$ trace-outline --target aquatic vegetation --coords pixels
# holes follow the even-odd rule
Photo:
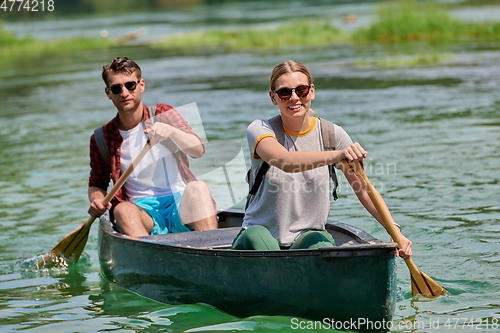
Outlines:
[[[401,0],[387,2],[381,5],[378,10],[378,21],[367,27],[354,32],[352,38],[356,41],[366,41],[395,42],[421,40],[434,41],[458,41],[474,39],[500,39],[500,22],[466,22],[452,17],[448,12],[444,4],[435,3],[430,1],[422,2],[418,2],[414,0]]]
[[[219,29],[196,33],[187,33],[172,37],[160,42],[154,43],[152,47],[163,48],[215,47],[222,47],[230,49],[242,49],[256,47],[278,47],[296,45],[314,45],[338,42],[345,39],[344,34],[337,28],[333,26],[326,20],[318,21],[293,20],[275,29],[268,30],[262,29],[252,29],[231,31]]]
[[[390,68],[410,66],[433,64],[444,61],[450,60],[454,58],[453,54],[443,53],[425,53],[421,54],[416,54],[404,56],[399,56],[378,58],[369,60],[364,60],[355,62],[351,65],[358,67],[369,66],[374,66]]]
[[[219,49],[233,51],[256,49],[282,48],[287,46],[328,45],[338,45],[342,43],[361,43],[368,42],[391,43],[422,41],[433,43],[450,43],[474,40],[500,40],[500,22],[466,22],[453,17],[448,11],[446,4],[429,1],[405,0],[391,0],[380,4],[377,11],[377,20],[369,26],[350,31],[344,31],[334,26],[329,18],[310,20],[292,20],[280,25],[266,26],[228,30],[216,29],[205,31],[184,33],[172,36],[164,40],[150,44],[153,49],[166,50],[177,52],[189,53],[195,50]],[[127,39],[82,38],[63,40],[44,41],[33,38],[17,38],[9,32],[3,30],[0,24],[0,58],[5,59],[27,58],[48,53],[110,48],[127,44]],[[443,60],[443,56],[436,56],[435,50],[433,55],[413,54],[412,58],[390,59],[378,59],[362,63],[383,66],[400,66],[432,63]]]
[[[381,3],[377,12],[378,20],[368,27],[349,32],[344,32],[333,26],[328,20],[318,21],[291,21],[278,28],[272,29],[250,29],[234,31],[216,30],[178,35],[152,45],[158,48],[185,48],[217,46],[232,49],[243,49],[265,47],[276,47],[296,45],[308,45],[331,44],[350,41],[355,42],[375,41],[382,42],[397,42],[422,40],[429,41],[447,41],[451,42],[475,39],[489,40],[500,39],[500,22],[466,22],[452,17],[447,10],[447,6],[432,1],[418,2],[414,0],[398,0]]]
[[[34,38],[17,38],[11,33],[2,29],[0,25],[0,59],[6,59],[31,57],[48,53],[60,52],[77,51],[108,48],[121,44],[112,40],[100,38],[90,38],[60,39],[48,41],[45,41]]]

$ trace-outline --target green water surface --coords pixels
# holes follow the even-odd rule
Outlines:
[[[95,224],[82,259],[72,267],[49,270],[35,270],[30,261],[37,254],[48,251],[73,229],[87,219],[88,140],[93,130],[113,117],[116,111],[103,92],[100,69],[115,56],[129,56],[140,64],[148,86],[143,99],[148,103],[164,102],[176,106],[197,102],[207,140],[235,140],[246,148],[245,129],[253,119],[272,117],[278,110],[269,102],[267,82],[272,66],[292,58],[307,65],[315,78],[317,92],[313,107],[319,115],[340,125],[369,151],[367,170],[369,177],[385,198],[396,220],[414,244],[414,260],[421,269],[449,290],[450,295],[434,299],[411,297],[409,274],[403,262],[398,260],[398,298],[393,332],[498,332],[500,328],[499,181],[500,149],[500,42],[430,45],[423,43],[384,45],[373,43],[312,46],[228,53],[223,50],[198,50],[188,54],[151,49],[144,43],[113,49],[47,55],[10,63],[0,68],[0,266],[0,332],[272,332],[321,331],[329,325],[298,326],[294,318],[262,316],[238,319],[203,304],[166,305],[143,298],[106,281],[100,274]],[[117,36],[146,25],[149,39],[175,32],[193,30],[212,25],[231,27],[249,24],[271,24],[293,17],[329,16],[337,23],[348,13],[358,13],[359,24],[370,21],[375,8],[374,2],[282,1],[223,1],[183,7],[172,7],[119,12],[48,17],[41,20],[25,18],[7,22],[4,26],[20,35],[29,34],[44,38],[98,33],[102,28]],[[340,199],[332,205],[330,218],[355,225],[387,241],[386,232],[364,211],[343,180],[340,190]],[[409,56],[417,52],[441,52],[452,56],[435,64],[390,67],[373,65],[372,60]],[[485,12],[499,9],[492,4]],[[212,179],[212,186],[216,186],[220,179]]]

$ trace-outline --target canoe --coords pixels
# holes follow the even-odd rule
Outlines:
[[[103,275],[109,280],[140,295],[169,304],[182,304],[203,303],[211,305],[234,316],[245,317],[256,315],[282,315],[324,322],[327,328],[349,324],[349,329],[361,322],[377,325],[390,322],[395,309],[396,293],[395,260],[396,244],[383,242],[354,226],[338,222],[328,221],[326,228],[335,239],[337,246],[310,250],[255,251],[230,249],[231,242],[241,229],[243,211],[229,210],[219,213],[219,229],[215,230],[155,235],[138,238],[127,237],[115,231],[107,218],[101,218],[99,234],[99,256]],[[367,331],[371,330],[355,326],[353,330]]]

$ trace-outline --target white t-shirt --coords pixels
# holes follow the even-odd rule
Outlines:
[[[130,201],[136,200],[140,198],[151,197],[165,197],[184,190],[186,186],[179,172],[176,159],[164,145],[159,142],[151,148],[149,152],[145,155],[124,184],[125,190]],[[144,128],[142,122],[132,129],[127,131],[119,131],[123,139],[121,150],[121,155],[120,166],[122,173],[129,167],[133,160],[140,152],[147,142],[148,136],[144,132]]]

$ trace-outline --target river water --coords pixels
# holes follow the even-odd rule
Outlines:
[[[176,106],[196,102],[207,140],[232,140],[242,145],[246,156],[245,128],[255,118],[269,118],[278,112],[267,97],[267,80],[273,65],[292,58],[306,64],[314,75],[317,91],[313,107],[319,115],[342,126],[369,151],[367,170],[369,177],[385,198],[396,220],[414,243],[414,260],[419,268],[448,289],[450,295],[433,299],[411,296],[408,270],[398,259],[398,298],[393,332],[498,332],[500,328],[499,179],[500,143],[500,42],[432,46],[428,44],[387,46],[377,44],[294,47],[278,50],[250,50],[233,53],[214,50],[183,54],[154,50],[144,45],[50,56],[28,61],[12,62],[0,69],[0,194],[0,332],[273,332],[296,332],[291,317],[269,317],[235,318],[205,305],[166,305],[146,299],[106,281],[100,274],[97,250],[97,223],[93,228],[82,259],[74,266],[52,270],[36,270],[30,263],[35,255],[48,251],[68,233],[87,219],[88,139],[93,130],[114,116],[114,108],[104,94],[100,73],[102,66],[115,56],[129,56],[140,64],[147,83],[146,103],[164,102]],[[7,28],[21,35],[26,33],[43,38],[75,35],[80,31],[93,34],[105,29],[115,36],[146,26],[149,38],[208,25],[236,26],[240,17],[247,24],[267,24],[293,16],[329,15],[337,24],[347,13],[357,13],[361,25],[371,20],[374,8],[373,2],[330,5],[325,1],[314,7],[305,1],[277,2],[274,8],[270,3],[249,1],[175,9],[153,14],[133,14],[8,23]],[[343,181],[339,200],[332,204],[331,218],[358,226],[379,238],[388,240],[386,233],[363,209]],[[416,52],[448,54],[442,62],[432,65],[386,67],[366,64],[376,60],[407,56]],[[220,179],[207,179],[211,187],[218,187]],[[487,6],[486,13],[499,8]]]

